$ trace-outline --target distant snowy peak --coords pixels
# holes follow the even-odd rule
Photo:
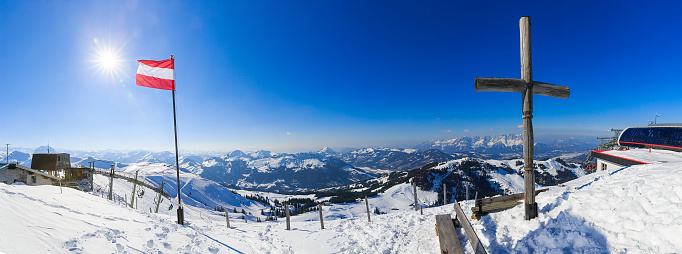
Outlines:
[[[36,148],[33,153],[35,154],[38,153],[60,153],[57,150],[49,146],[41,146],[37,148]]]
[[[463,137],[452,139],[432,140],[413,147],[422,151],[430,149],[438,149],[448,154],[463,153],[467,153],[471,155],[474,153],[482,153],[492,155],[493,158],[508,158],[522,156],[523,146],[523,137],[519,134],[507,134],[509,135],[487,136],[481,137],[477,136],[471,137]],[[567,153],[582,152],[591,147],[591,145],[569,137],[568,139],[558,140],[550,144],[538,143],[534,144],[536,158],[554,157],[562,155]]]
[[[350,154],[368,154],[380,152],[395,152],[406,153],[408,154],[418,152],[418,150],[416,149],[412,149],[392,148],[362,148],[350,152]]]
[[[332,149],[328,147],[325,147],[323,148],[319,151],[316,153],[327,155],[334,155],[338,154],[337,152]]]
[[[277,154],[273,154],[272,152],[263,150],[258,150],[260,151],[253,152],[249,154],[251,158],[258,159],[270,158],[274,156],[277,156]]]
[[[487,136],[481,137],[477,136],[471,137],[463,137],[446,140],[434,140],[423,143],[415,147],[416,149],[423,150],[431,149],[448,150],[456,149],[456,151],[474,150],[484,148],[523,146],[523,137],[519,134],[507,134],[509,135]]]
[[[251,157],[249,156],[245,153],[240,150],[235,150],[230,153],[229,154],[228,156],[233,158],[240,157]]]

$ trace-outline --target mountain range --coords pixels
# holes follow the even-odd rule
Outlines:
[[[281,192],[305,192],[328,188],[345,186],[357,182],[373,179],[383,174],[420,168],[435,163],[442,163],[463,158],[487,160],[496,159],[514,159],[522,157],[522,135],[500,135],[502,136],[467,137],[445,140],[434,140],[422,143],[410,149],[378,148],[362,148],[343,153],[339,153],[329,148],[324,148],[316,152],[298,153],[292,154],[263,151],[247,152],[236,150],[226,154],[180,154],[180,167],[182,171],[195,174],[233,188]],[[112,163],[124,168],[129,163],[147,162],[154,163],[175,164],[175,154],[167,151],[157,152],[141,150],[124,151],[107,150],[94,152],[70,151],[72,164],[77,165],[88,166],[90,161],[95,161],[95,166],[108,169]],[[571,139],[555,141],[551,144],[535,144],[536,159],[554,157],[571,153],[583,155],[588,144]],[[30,166],[31,156],[29,152],[38,152],[47,151],[47,146],[36,149],[15,149],[9,157],[23,165]],[[575,162],[564,156],[563,159],[569,162]],[[50,148],[50,152],[58,152],[54,148]]]
[[[226,155],[212,157],[195,166],[194,171],[203,177],[236,188],[256,189],[266,191],[288,192],[295,191],[310,191],[315,189],[346,185],[359,181],[374,178],[378,175],[369,170],[365,170],[354,167],[338,158],[319,153],[273,154],[266,151],[261,151],[248,154],[237,150]]]
[[[521,134],[507,134],[509,135],[463,137],[452,139],[441,139],[428,141],[415,146],[414,149],[422,151],[430,149],[436,149],[448,154],[457,154],[470,156],[480,154],[484,157],[495,159],[522,157],[523,149],[523,138]],[[569,153],[584,152],[597,145],[579,141],[573,138],[556,140],[549,144],[541,143],[535,143],[534,148],[535,157],[539,158],[554,157]]]
[[[504,195],[523,192],[524,181],[523,176],[523,159],[497,160],[488,160],[472,158],[461,158],[447,161],[430,163],[418,168],[407,171],[398,171],[385,174],[380,177],[359,182],[346,186],[322,190],[316,195],[320,197],[331,196],[330,201],[339,202],[352,202],[357,199],[381,194],[396,185],[414,183],[420,190],[434,192],[438,195],[433,205],[443,204],[443,188],[447,188],[447,194],[446,198],[449,204],[455,200],[466,200],[476,197],[489,197],[497,195]],[[579,165],[574,163],[568,163],[559,158],[553,158],[540,161],[535,161],[534,166],[536,183],[543,186],[552,186],[572,180],[585,175],[585,171],[581,169]]]

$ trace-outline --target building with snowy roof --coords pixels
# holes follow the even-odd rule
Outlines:
[[[0,167],[0,182],[7,184],[11,184],[21,182],[27,185],[56,185],[60,180],[58,177],[41,172],[37,170],[25,167],[17,164],[11,163]]]
[[[622,146],[632,148],[627,150],[597,150],[590,152],[597,160],[597,171],[619,168],[633,165],[659,163],[678,162],[682,162],[682,124],[667,124],[665,125],[652,125],[644,127],[631,127],[624,130],[619,136],[618,143]]]

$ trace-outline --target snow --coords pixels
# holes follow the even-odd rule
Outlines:
[[[488,173],[492,180],[500,185],[501,189],[510,191],[512,193],[520,193],[524,191],[524,178],[518,174],[508,173],[502,170],[496,170]]]
[[[682,153],[673,151],[652,149],[650,153],[649,149],[632,149],[628,150],[612,150],[602,151],[601,153],[624,158],[629,159],[635,160],[648,163],[657,163],[678,162],[682,162]]]
[[[364,200],[347,204],[331,204],[323,207],[325,229],[321,230],[317,211],[292,217],[292,230],[287,231],[283,220],[254,223],[263,205],[234,195],[219,185],[192,174],[181,172],[181,180],[186,222],[183,226],[175,222],[175,209],[167,210],[169,202],[165,200],[159,213],[150,213],[152,190],[139,201],[139,209],[130,208],[90,193],[63,187],[63,195],[58,186],[0,185],[0,216],[3,220],[0,229],[0,253],[55,253],[71,252],[94,253],[128,252],[157,253],[437,253],[439,249],[434,227],[436,214],[455,214],[451,205],[423,208],[424,215],[412,210],[412,186],[400,183],[379,195],[368,199],[371,212],[376,208],[389,214],[379,215],[372,213],[368,223]],[[657,253],[682,253],[682,239],[678,237],[682,221],[682,162],[670,162],[634,166],[621,169],[598,172],[564,183],[565,187],[553,187],[537,196],[539,217],[529,221],[523,220],[523,206],[484,216],[471,222],[488,253],[602,253],[606,252]],[[120,170],[130,173],[138,170],[152,182],[166,181],[169,194],[177,187],[172,180],[176,172],[154,163],[148,164],[133,164]],[[238,207],[254,214],[245,216],[249,221],[241,220],[242,213],[230,213],[231,228],[225,227],[225,217],[204,207],[201,202]],[[132,185],[117,178],[114,184],[114,193],[131,195]],[[418,189],[420,204],[432,204],[438,196],[433,192]],[[473,253],[461,229],[457,229],[462,244],[468,253]],[[295,196],[258,192],[262,195],[282,200]],[[468,217],[474,201],[462,201],[462,207]],[[98,175],[95,180],[98,185],[108,184],[108,177]],[[509,186],[519,186],[518,179],[509,178]],[[313,198],[311,194],[296,196]],[[255,192],[237,191],[246,194]]]
[[[545,253],[559,251],[594,253],[612,252],[661,253],[680,252],[682,248],[682,240],[677,236],[682,225],[682,182],[682,164],[661,164],[657,165],[640,165],[616,170],[599,172],[565,183],[566,187],[553,187],[547,192],[537,196],[536,201],[539,207],[539,218],[528,222],[523,221],[523,206],[518,206],[509,210],[484,216],[481,221],[474,221],[475,228],[482,232],[482,240],[490,253],[505,252],[526,252]]]

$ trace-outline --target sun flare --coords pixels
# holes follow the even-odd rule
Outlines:
[[[95,38],[93,41],[95,45],[93,49],[94,53],[91,53],[92,58],[90,61],[94,64],[92,67],[97,69],[97,73],[104,77],[109,77],[112,81],[117,82],[123,83],[123,79],[121,77],[123,64],[125,60],[121,57],[121,51],[124,47],[115,47],[102,41]]]
[[[103,68],[108,69],[114,69],[116,66],[118,61],[117,56],[109,52],[102,52],[102,53],[99,57],[99,61]]]

